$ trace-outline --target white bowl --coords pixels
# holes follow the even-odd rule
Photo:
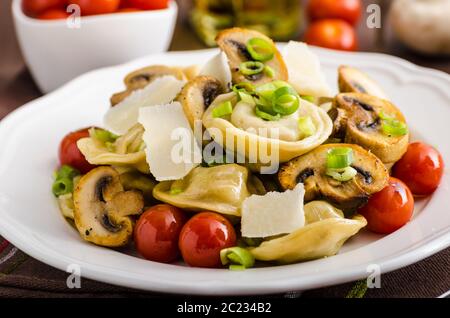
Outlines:
[[[67,20],[56,20],[44,21],[31,18],[25,15],[21,8],[22,0],[14,0],[12,6],[14,21],[17,35],[23,55],[32,75],[41,91],[45,93],[53,90],[77,76],[91,70],[101,67],[120,64],[136,58],[150,54],[159,53],[167,50],[170,44],[177,16],[177,4],[172,0],[168,8],[161,10],[91,16],[80,18],[80,28],[69,28]]]

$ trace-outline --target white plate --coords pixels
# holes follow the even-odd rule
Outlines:
[[[61,139],[67,132],[91,125],[101,125],[102,116],[109,106],[109,98],[112,93],[123,89],[122,79],[128,72],[145,65],[156,64],[186,65],[205,62],[216,51],[204,51],[169,53],[151,56],[120,66],[93,71],[78,78],[57,91],[32,102],[9,115],[0,123],[0,234],[29,255],[64,271],[69,264],[78,264],[84,277],[119,285],[161,292],[216,295],[221,294],[258,294],[302,290],[351,281],[367,276],[366,269],[369,264],[378,264],[384,273],[418,261],[450,245],[450,172],[446,170],[441,186],[430,198],[417,203],[414,220],[393,234],[384,237],[364,232],[351,239],[337,256],[293,265],[250,269],[242,272],[235,272],[223,269],[200,269],[150,262],[109,249],[92,245],[81,240],[78,234],[61,216],[50,190],[53,171],[57,165],[57,148]],[[448,139],[450,135],[450,76],[439,72],[420,68],[402,60],[385,55],[358,53],[342,53],[320,49],[314,49],[319,55],[329,82],[336,88],[337,67],[342,63],[362,68],[378,81],[405,114],[415,139],[420,139],[437,147],[444,157],[445,162],[450,165],[450,149]]]

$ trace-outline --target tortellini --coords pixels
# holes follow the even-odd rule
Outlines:
[[[209,210],[228,215],[240,216],[242,202],[253,193],[263,194],[264,188],[260,181],[250,174],[247,168],[236,164],[225,164],[212,167],[196,167],[184,179],[173,181],[164,181],[155,186],[153,192],[153,196],[159,200],[173,205],[182,208],[195,211]]]
[[[78,147],[89,163],[97,165],[110,165],[127,170],[131,168],[144,173],[149,173],[149,168],[146,160],[146,156],[143,147],[142,137],[144,130],[140,124],[137,124],[130,129],[127,133],[120,137],[109,147],[102,142],[92,137],[80,139],[77,143]]]
[[[266,261],[274,261],[282,264],[299,262],[309,260],[335,255],[347,239],[354,235],[368,223],[363,216],[357,214],[351,219],[344,218],[343,213],[325,201],[312,201],[304,206],[305,217],[306,225],[287,235],[263,242],[259,247],[249,249],[252,254],[257,260]]]
[[[285,162],[293,158],[301,155],[313,149],[323,143],[331,134],[333,125],[331,120],[325,111],[313,104],[305,100],[301,100],[299,111],[293,116],[309,116],[315,127],[315,131],[313,135],[306,137],[299,133],[293,133],[293,129],[297,129],[297,125],[292,126],[292,121],[283,119],[278,122],[264,122],[264,125],[259,125],[263,120],[255,116],[254,112],[242,111],[242,107],[238,108],[240,114],[234,114],[222,117],[214,117],[213,112],[214,108],[230,98],[231,93],[218,96],[215,100],[205,112],[203,116],[203,124],[206,128],[213,139],[220,145],[228,150],[232,144],[236,149],[233,149],[256,163],[262,162],[268,163],[261,157],[265,155],[272,157],[272,152],[278,150],[278,158],[279,162]],[[271,124],[276,128],[280,128],[279,125],[287,124],[279,130],[279,135],[276,139],[271,133],[271,129],[267,129]],[[237,107],[232,99],[233,107]],[[238,123],[246,123],[242,126]],[[245,147],[238,147],[245,144]],[[241,153],[243,149],[245,153]]]

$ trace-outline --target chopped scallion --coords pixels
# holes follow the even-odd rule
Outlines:
[[[308,137],[314,135],[316,129],[312,120],[310,116],[300,116],[298,120],[298,125],[300,132],[302,132],[304,136]]]
[[[326,174],[327,175],[338,181],[343,182],[349,181],[355,177],[357,173],[357,170],[352,167],[348,166],[348,167],[341,169],[327,169]]]
[[[271,60],[274,57],[275,49],[272,43],[271,43],[266,40],[259,38],[251,38],[247,43],[246,48],[252,58],[257,61],[261,61],[263,62]]]
[[[248,61],[240,64],[239,69],[242,74],[247,75],[252,75],[260,73],[264,70],[264,64],[260,62],[256,61]]]
[[[347,167],[351,165],[353,161],[353,151],[351,148],[345,147],[337,147],[329,150],[327,154],[327,168],[330,169],[342,169]]]
[[[281,118],[280,114],[273,115],[266,112],[260,109],[261,108],[257,105],[255,108],[255,112],[256,116],[264,120],[271,121],[276,121],[280,119]]]
[[[220,258],[223,265],[230,264],[229,269],[234,270],[241,270],[252,267],[254,266],[255,260],[253,256],[247,249],[240,247],[236,246],[236,247],[227,248],[220,250]]]
[[[213,109],[212,114],[214,118],[221,117],[228,115],[229,115],[233,112],[233,108],[231,103],[230,101],[226,101],[217,106]]]

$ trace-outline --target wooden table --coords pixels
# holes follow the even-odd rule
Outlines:
[[[0,6],[0,119],[18,107],[29,101],[41,96],[28,71],[21,56],[15,35],[10,10],[11,0],[1,0]],[[394,296],[401,297],[434,297],[448,289],[449,279],[447,272],[450,248],[426,260],[384,276],[388,287],[382,290],[374,290],[367,296],[372,297]],[[367,51],[385,53],[396,55],[420,65],[435,68],[450,73],[450,60],[443,58],[435,58],[420,56],[404,48],[395,41],[388,27],[384,27],[380,30],[370,30],[365,27],[365,16],[358,28],[358,32],[361,51]],[[191,31],[186,22],[187,0],[180,0],[180,15],[170,49],[175,50],[187,50],[204,48],[204,46]],[[18,285],[17,281],[27,275],[31,277],[40,277],[46,273],[53,278],[62,276],[57,282],[61,285],[62,292],[66,291],[63,285],[65,274],[33,260],[20,267],[17,276],[5,276],[3,284],[7,286]],[[307,292],[308,296],[342,297],[352,285],[348,284],[325,289]],[[6,295],[17,295],[29,297],[42,294],[29,292],[22,290],[12,292],[7,288],[3,287]],[[94,290],[103,290],[105,285],[99,283],[91,288]],[[375,1],[364,0],[366,5]],[[386,9],[382,17],[387,18]],[[19,257],[26,258],[27,256],[22,253]],[[431,278],[427,278],[432,272]]]

